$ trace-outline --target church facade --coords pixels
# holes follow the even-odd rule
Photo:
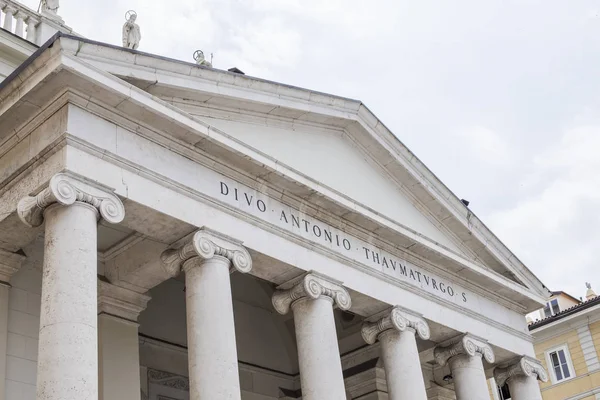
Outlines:
[[[0,400],[133,400],[300,399],[489,400],[488,378],[509,386],[513,400],[541,400],[538,382],[548,375],[536,356],[524,315],[543,306],[550,292],[426,166],[362,102],[96,42],[60,32],[38,45],[5,30],[6,37],[31,51],[0,84]]]

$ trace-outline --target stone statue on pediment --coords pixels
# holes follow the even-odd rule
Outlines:
[[[122,36],[123,47],[131,49],[137,49],[141,40],[141,33],[139,25],[135,23],[137,16],[137,12],[131,10],[126,13],[126,21],[123,27]]]
[[[57,14],[58,12],[59,6],[60,8],[59,0],[42,0],[42,12],[47,12],[53,14]]]
[[[209,67],[212,67],[212,63],[206,59],[202,50],[197,50],[194,54],[193,56],[195,60],[197,65]]]

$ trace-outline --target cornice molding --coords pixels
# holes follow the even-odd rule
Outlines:
[[[410,312],[399,306],[395,306],[390,310],[386,311],[385,315],[375,322],[364,322],[361,331],[362,336],[366,343],[370,344],[374,344],[382,333],[392,329],[402,332],[409,330],[413,330],[424,340],[430,339],[430,329],[428,323],[420,316]]]
[[[349,293],[341,284],[341,282],[336,281],[314,272],[310,272],[304,275],[299,279],[297,278],[280,287],[293,286],[285,290],[278,290],[273,294],[272,303],[277,312],[281,314],[287,314],[293,303],[303,298],[318,299],[322,297],[330,298],[341,310],[348,310],[351,306],[351,299]]]
[[[441,366],[445,366],[451,358],[458,355],[479,356],[485,358],[489,363],[493,363],[495,360],[495,356],[492,348],[485,340],[474,336],[467,333],[463,335],[454,343],[444,347],[439,346],[434,349],[434,357],[437,364]]]
[[[99,279],[98,282],[98,314],[106,314],[121,318],[128,321],[136,322],[141,312],[145,310],[149,301],[152,300],[150,296],[132,291],[112,284]]]
[[[163,252],[161,256],[162,264],[169,276],[175,277],[180,273],[183,266],[187,261],[198,256],[205,261],[216,256],[220,256],[230,260],[230,272],[236,271],[243,273],[247,273],[251,271],[252,267],[252,259],[247,249],[242,246],[242,242],[205,227],[197,231],[188,242],[178,249],[169,249]]]
[[[0,249],[0,284],[4,283],[9,284],[11,278],[14,274],[18,272],[27,256],[15,253]]]
[[[19,217],[23,223],[30,227],[36,227],[42,225],[44,219],[43,214],[45,209],[49,206],[56,203],[66,206],[71,205],[78,201],[88,204],[96,208],[103,219],[110,223],[114,224],[122,222],[124,218],[125,212],[124,206],[120,199],[109,190],[74,176],[63,173],[59,173],[52,177],[48,187],[35,196],[28,196],[20,200],[17,207],[17,212]]]
[[[494,369],[494,377],[499,387],[501,387],[512,378],[520,376],[529,377],[533,377],[543,382],[548,382],[548,374],[542,365],[541,362],[536,359],[526,356],[524,356],[505,367],[499,367]]]

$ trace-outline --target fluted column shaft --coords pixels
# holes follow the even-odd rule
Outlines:
[[[57,174],[51,179],[49,187],[34,197],[26,197],[19,202],[17,212],[22,221],[29,226],[38,226],[45,222],[45,235],[37,374],[37,400],[98,400],[97,283],[97,223],[99,216],[112,223],[122,222],[125,211],[120,200],[110,192],[65,174]]]
[[[548,378],[548,374],[539,361],[533,358],[527,356],[523,356],[503,367],[495,368],[494,375],[499,387],[507,383],[513,400],[542,400],[542,397],[538,381],[547,382]]]
[[[439,365],[449,364],[454,383],[457,400],[489,400],[489,392],[483,364],[483,357],[490,363],[493,363],[495,359],[492,349],[485,340],[467,334],[464,335],[453,344],[446,347],[437,347],[434,352],[435,359]]]
[[[430,336],[429,326],[423,318],[397,306],[386,312],[381,318],[373,317],[376,321],[364,323],[362,329],[363,339],[369,344],[374,344],[378,339],[381,344],[381,353],[384,363],[388,393],[390,400],[426,400],[427,398],[416,339],[417,332],[422,339],[427,340]]]
[[[346,396],[333,310],[334,303],[343,309],[348,309],[350,305],[350,298],[347,292],[340,284],[318,275],[312,273],[305,276],[289,290],[278,290],[273,297],[273,305],[279,313],[286,314],[291,307],[293,312],[298,350],[302,396],[303,400],[345,400]]]
[[[177,250],[167,250],[162,256],[163,261],[168,270],[176,274],[182,265],[186,275],[186,299],[190,400],[241,400],[232,297],[230,279],[230,269],[244,273],[250,271],[252,266],[250,255],[240,242],[207,229],[202,229],[197,232],[189,243]]]

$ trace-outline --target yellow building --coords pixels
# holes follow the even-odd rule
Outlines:
[[[545,307],[527,316],[530,332],[534,339],[534,345],[537,359],[541,360],[548,373],[548,382],[540,382],[543,400],[600,400],[600,356],[597,352],[600,348],[600,299],[587,283],[588,288],[585,301],[579,300],[563,292],[554,292]],[[493,393],[493,399],[506,400],[510,398],[510,394],[504,386],[498,393]]]

